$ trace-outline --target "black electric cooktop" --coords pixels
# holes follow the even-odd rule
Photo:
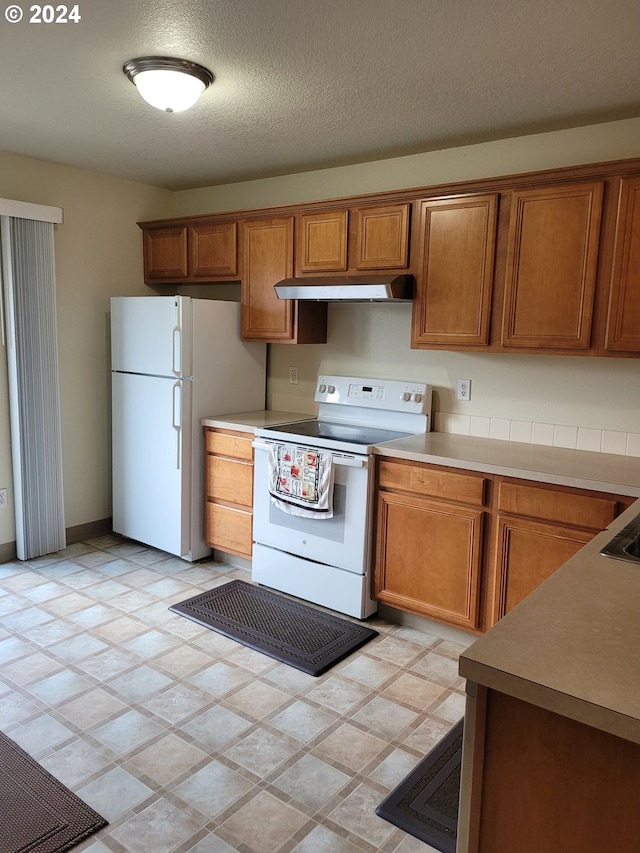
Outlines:
[[[321,439],[368,446],[406,437],[412,434],[393,430],[375,428],[364,425],[337,423],[318,420],[311,420],[269,427],[261,432],[270,431],[308,439]]]

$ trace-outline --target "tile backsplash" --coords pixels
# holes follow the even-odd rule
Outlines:
[[[542,423],[441,412],[434,412],[434,431],[558,447],[640,457],[640,433],[631,433],[546,423]]]

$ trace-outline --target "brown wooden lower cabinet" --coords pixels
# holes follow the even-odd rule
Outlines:
[[[205,541],[208,546],[238,556],[250,558],[252,553],[253,462],[252,435],[231,431],[205,428]]]
[[[496,691],[479,687],[475,718],[475,735],[469,807],[469,840],[467,853],[545,853],[550,850],[571,853],[636,853],[640,848],[640,745]]]
[[[426,465],[381,461],[378,472],[377,537],[375,575],[375,596],[380,601],[410,612],[435,618],[465,628],[474,629],[478,627],[478,599],[485,513],[483,509],[484,478],[478,475],[434,469]]]
[[[494,596],[492,613],[486,617],[486,627],[490,627],[534,590],[596,535],[607,527],[634,499],[616,495],[496,477],[494,493],[494,552],[489,569],[494,575]]]
[[[499,584],[496,614],[499,619],[526,597],[593,538],[593,533],[552,524],[517,518],[498,516],[498,554],[499,564],[497,568]]]
[[[380,601],[394,607],[479,633],[488,629],[540,585],[598,533],[606,528],[635,498],[515,479],[417,462],[378,457],[377,467],[377,494],[374,596]]]

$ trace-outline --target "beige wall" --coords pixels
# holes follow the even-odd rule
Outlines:
[[[111,513],[110,438],[110,392],[108,334],[109,296],[119,294],[140,294],[148,292],[142,282],[141,233],[135,221],[167,215],[171,212],[173,194],[165,190],[0,152],[0,196],[21,201],[63,207],[65,223],[56,227],[55,239],[61,399],[66,527],[72,527],[109,517]],[[0,358],[0,487],[9,487],[10,510],[0,510],[0,544],[15,541],[9,431],[6,353],[4,346]]]
[[[322,372],[424,381],[435,386],[435,411],[481,418],[491,418],[640,433],[637,393],[629,393],[629,389],[640,387],[640,363],[636,360],[451,353],[410,350],[410,305],[329,305],[329,336],[327,345],[299,346],[271,345],[270,352],[269,394],[272,407],[314,412],[312,400],[315,377]],[[176,213],[187,214],[276,205],[514,173],[640,156],[640,119],[629,120],[409,156],[379,162],[176,193]],[[472,400],[464,403],[454,399],[458,378],[472,379]],[[288,385],[288,366],[299,367],[300,385]]]
[[[175,198],[175,215],[185,215],[290,204],[376,192],[467,180],[640,156],[640,118],[449,149],[366,163],[292,175],[178,192]]]
[[[63,437],[66,525],[72,527],[106,518],[111,514],[108,316],[110,295],[148,293],[142,282],[141,236],[135,221],[176,215],[277,205],[591,162],[640,156],[640,120],[631,120],[315,172],[177,193],[0,152],[0,197],[63,207],[65,220],[55,234]],[[329,305],[329,340],[325,346],[270,346],[269,393],[272,406],[313,413],[313,386],[319,371],[422,380],[434,385],[436,412],[537,421],[640,433],[637,400],[640,366],[637,360],[511,356],[413,351],[409,348],[410,305]],[[0,357],[0,487],[8,487],[13,504],[5,350]],[[15,540],[13,512],[0,509],[0,545]],[[472,378],[472,400],[458,404],[454,391],[457,378]],[[299,367],[300,384],[294,387],[287,382],[289,365]]]

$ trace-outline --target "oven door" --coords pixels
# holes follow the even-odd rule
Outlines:
[[[262,438],[254,442],[254,480],[253,541],[278,550],[363,575],[367,570],[369,555],[371,465],[369,456],[333,452],[334,479],[333,518],[309,518],[292,515],[281,510],[272,503],[268,488],[269,441]]]

